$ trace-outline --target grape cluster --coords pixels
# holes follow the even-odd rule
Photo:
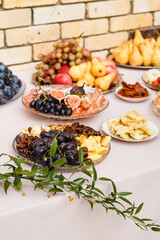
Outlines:
[[[14,96],[14,95],[18,93],[19,89],[22,85],[22,84],[21,80],[16,77],[18,76],[13,75],[12,71],[8,69],[6,65],[0,62],[0,105],[2,105],[6,103],[7,101],[11,100]]]
[[[64,102],[64,100],[59,100],[55,98],[50,95],[43,93],[42,93],[39,98],[40,99],[35,100],[33,99],[30,103],[30,107],[35,109],[40,112],[45,113],[50,113],[55,115],[64,116],[70,116],[72,113],[72,108],[67,107],[67,106]]]
[[[55,76],[59,71],[63,65],[67,65],[71,67],[71,66],[78,65],[86,61],[90,60],[91,56],[91,54],[89,50],[79,47],[79,45],[76,39],[71,39],[73,40],[63,40],[57,43],[54,43],[53,48],[54,46],[54,50],[48,54],[39,56],[42,62],[35,67],[38,71],[37,75],[42,78],[43,78],[45,83],[48,84],[52,83]]]
[[[76,140],[73,134],[67,133],[63,131],[53,130],[48,131],[50,132],[43,131],[41,132],[40,137],[33,137],[27,136],[25,140],[25,142],[29,142],[28,143],[25,148],[24,148],[24,144],[22,144],[23,147],[18,147],[18,150],[20,154],[21,155],[39,163],[40,163],[44,166],[50,167],[57,159],[63,158],[67,159],[65,164],[75,165],[79,165],[79,159],[76,141]],[[54,137],[56,137],[58,145],[57,151],[56,152],[52,158],[50,155],[50,151],[51,147]],[[18,135],[16,139],[16,140],[19,145],[20,146],[20,141],[21,141],[23,137],[21,137]]]

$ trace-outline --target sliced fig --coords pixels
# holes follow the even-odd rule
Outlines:
[[[65,97],[65,93],[64,92],[60,90],[52,89],[49,93],[50,95],[56,99],[61,100],[63,100]]]
[[[67,95],[65,98],[65,104],[71,108],[73,109],[71,110],[73,110],[79,107],[79,106],[81,102],[81,100],[79,96],[75,95]]]

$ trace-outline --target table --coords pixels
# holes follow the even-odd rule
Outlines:
[[[78,200],[75,196],[73,201],[69,202],[67,196],[59,195],[54,197],[48,198],[46,193],[39,190],[34,191],[30,184],[24,182],[23,190],[27,194],[23,198],[22,193],[10,188],[6,197],[2,187],[0,190],[0,235],[2,240],[14,239],[19,240],[23,238],[23,240],[34,239],[44,240],[54,239],[58,240],[67,239],[85,240],[90,239],[95,240],[108,238],[114,240],[120,239],[121,240],[133,239],[138,240],[159,240],[159,234],[151,231],[146,232],[139,229],[129,220],[125,221],[113,213],[105,214],[104,210],[96,205],[92,213],[88,204],[83,200]],[[134,193],[129,199],[139,204],[144,201],[144,207],[140,216],[151,218],[156,220],[160,218],[160,192],[159,188],[160,178],[160,163],[159,150],[160,136],[151,141],[139,143],[129,143],[111,139],[111,151],[105,160],[96,166],[98,176],[103,176],[111,178],[116,182],[119,191],[130,191]],[[15,101],[1,107],[1,112],[0,116],[1,122],[0,130],[1,136],[0,153],[4,152],[13,155],[15,154],[12,145],[12,141],[22,128],[27,128],[34,125],[48,124],[56,121],[39,116],[27,110],[21,103],[21,97]],[[141,103],[132,103],[126,102],[118,98],[113,92],[106,95],[109,101],[109,107],[102,112],[90,118],[80,120],[80,122],[93,127],[99,131],[101,127],[101,123],[105,120],[115,116],[120,116],[130,110],[135,109],[160,126],[160,123],[152,111],[151,106],[151,101],[156,92],[152,91],[152,96],[147,100]],[[133,83],[137,81],[143,84],[141,77],[143,70],[132,70],[123,68],[119,68],[120,73],[124,74],[123,79],[128,82]],[[27,85],[27,89],[33,88],[31,81],[31,76],[34,71],[25,71],[16,73]]]

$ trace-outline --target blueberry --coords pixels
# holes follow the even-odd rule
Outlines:
[[[1,62],[0,63],[0,72],[8,72],[8,69],[6,65]]]
[[[3,89],[5,85],[3,80],[1,78],[0,80],[0,89]]]
[[[22,82],[21,81],[17,76],[13,75],[11,79],[12,79],[13,83],[14,81],[20,88],[22,86]]]
[[[12,71],[8,69],[8,75],[11,79],[13,76],[13,75]]]
[[[3,90],[2,91],[6,100],[11,100],[12,99],[14,95],[10,86],[5,86]]]
[[[11,86],[14,93],[15,94],[17,94],[19,90],[19,87],[16,83],[12,82]]]
[[[6,103],[6,100],[0,97],[0,105],[2,105]]]
[[[31,108],[35,108],[36,104],[36,101],[34,100],[32,100],[29,105],[30,105]]]

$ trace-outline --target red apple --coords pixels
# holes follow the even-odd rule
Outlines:
[[[63,65],[65,66],[62,66],[59,72],[60,73],[64,74],[68,74],[69,72],[70,67],[67,65]]]
[[[117,68],[115,66],[111,65],[107,65],[106,67],[107,71],[106,75],[110,73],[116,73],[116,77],[111,84],[116,84],[118,82],[119,78],[119,72]]]
[[[116,67],[115,63],[111,60],[109,59],[102,60],[104,59],[102,59],[101,63],[105,64],[106,66],[110,65]]]
[[[96,56],[95,58],[100,62],[102,62],[104,60],[100,57]]]
[[[71,78],[68,74],[64,74],[61,73],[57,74],[54,78],[54,84],[59,84],[72,85],[73,83]]]

